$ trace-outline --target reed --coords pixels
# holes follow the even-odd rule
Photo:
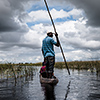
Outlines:
[[[16,81],[18,77],[19,78],[26,76],[29,76],[33,74],[34,67],[32,66],[42,66],[42,62],[38,62],[40,63],[28,63],[22,64],[24,63],[12,64],[10,63],[0,64],[0,79],[6,78],[7,79],[11,78],[9,77],[14,77]],[[75,70],[73,69],[81,70],[83,69],[88,70],[92,72],[96,72],[97,75],[100,74],[100,61],[70,61],[72,62],[67,62],[69,68]],[[63,62],[56,62],[54,67],[57,68],[66,68],[65,63]]]
[[[85,70],[91,70],[89,71],[94,72],[95,71],[98,75],[100,72],[100,61],[98,60],[96,61],[75,61],[67,62],[69,68],[75,70],[73,69],[82,70],[84,69]],[[21,66],[42,66],[42,62],[38,62],[40,63],[29,63],[21,64]],[[66,67],[64,62],[56,62],[54,67],[57,68],[66,68]]]
[[[0,64],[0,79],[5,80],[3,79],[9,80],[10,79],[14,79],[15,86],[17,82],[18,77],[19,78],[31,76],[33,76],[33,71],[36,70],[32,67],[34,66],[20,66],[20,64],[14,64],[9,63],[5,64]]]
[[[83,70],[81,69],[90,70],[92,72],[94,72],[94,70],[97,74],[97,76],[100,72],[100,61],[73,61],[71,62],[67,62],[68,65],[70,69],[74,69]],[[55,65],[56,68],[66,68],[66,65],[65,67],[64,62],[56,62]]]

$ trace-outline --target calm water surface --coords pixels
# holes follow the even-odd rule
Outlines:
[[[35,69],[34,75],[30,77],[18,79],[15,87],[14,82],[13,80],[4,81],[0,81],[0,100],[100,100],[100,76],[98,76],[97,78],[96,73],[92,73],[88,71],[83,70],[81,71],[73,70],[75,71],[69,70],[71,71],[71,75],[69,77],[67,70],[65,69],[55,69],[55,74],[58,78],[59,79],[59,83],[55,86],[48,85],[44,84],[41,85],[39,81],[39,71],[40,67],[36,67],[37,69],[36,71]]]

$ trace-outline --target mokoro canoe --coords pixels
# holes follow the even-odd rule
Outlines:
[[[55,85],[60,81],[57,79],[58,78],[54,76],[54,78],[45,78],[41,76],[43,75],[40,75],[40,83],[43,84],[48,84]]]

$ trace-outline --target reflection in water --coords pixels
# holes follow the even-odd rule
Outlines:
[[[23,88],[26,84],[28,88],[29,84],[29,81],[32,81],[33,80],[32,76],[33,78],[33,74],[28,77],[27,76],[17,79],[17,82],[15,83],[14,79],[11,79],[0,81],[0,100],[23,100],[21,99],[28,100],[25,98],[28,98],[24,95],[20,95],[23,93]]]
[[[44,93],[45,99],[43,100],[56,100],[55,94],[54,91],[54,86],[53,85],[45,84],[41,84],[42,90]],[[67,100],[68,95],[70,91],[70,87],[71,81],[69,81],[66,92],[64,100]]]
[[[44,92],[45,99],[43,100],[57,100],[55,99],[54,86],[53,85],[45,84],[41,84],[42,89]]]
[[[85,70],[80,70],[80,74],[77,70],[71,71],[71,76],[68,75],[66,71],[66,69],[55,69],[55,77],[56,75],[59,80],[59,82],[56,86],[52,86],[47,84],[42,84],[41,86],[39,76],[39,71],[40,67],[35,67],[39,69],[37,71],[36,69],[32,76],[26,77],[22,77],[17,79],[17,83],[15,87],[15,81],[12,79],[4,80],[0,80],[0,100],[100,100],[100,76],[97,77],[95,71],[94,73],[88,72]],[[72,81],[69,81],[70,80]]]
[[[65,97],[65,99],[63,100],[66,100],[68,95],[70,91],[70,87],[71,81],[69,81],[66,92]]]

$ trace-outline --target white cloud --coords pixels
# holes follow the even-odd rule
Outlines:
[[[48,20],[49,19],[49,15],[48,17],[47,11],[43,10],[39,10],[37,11],[33,11],[29,13],[29,15],[32,19],[32,21],[37,21],[44,20]]]
[[[80,9],[72,9],[69,13],[68,11],[68,15],[72,15],[74,19],[77,19],[82,17],[84,13],[84,11]]]
[[[29,32],[25,34],[23,35],[25,36],[23,36],[25,40],[24,39],[25,43],[29,43],[31,44],[34,43],[32,44],[36,43],[34,42],[39,43],[39,37],[38,39],[39,36],[36,31],[30,30],[29,31]],[[23,40],[22,39],[22,41],[23,41]]]
[[[1,1],[0,2],[0,15],[1,13],[0,22],[0,27],[1,31],[0,38],[0,61],[17,62],[38,62],[43,61],[43,57],[41,51],[41,46],[43,38],[45,38],[46,34],[46,32],[50,31],[54,31],[52,25],[47,22],[51,20],[50,19],[46,10],[42,10],[45,5],[43,5],[43,1],[39,0],[35,0],[31,3],[26,1],[27,0],[21,0],[15,1],[17,0],[3,0]],[[70,1],[71,2],[75,2],[72,4],[75,4],[77,8],[70,6],[68,2],[66,3],[67,0],[62,1],[48,0],[49,3],[51,8],[52,8],[50,12],[54,20],[55,19],[59,18],[61,19],[73,16],[74,19],[77,19],[77,21],[73,20],[66,21],[60,22],[56,22],[55,24],[61,44],[64,50],[65,55],[67,60],[87,60],[92,58],[96,59],[100,59],[100,28],[95,27],[87,26],[87,21],[90,25],[99,26],[100,23],[99,23],[98,19],[100,19],[98,14],[99,14],[95,4],[95,10],[91,11],[91,6],[89,2],[89,7],[86,0],[82,3],[80,0]],[[62,56],[59,49],[55,47],[56,57],[56,61],[63,61]],[[25,10],[26,10],[32,6],[34,4],[37,8],[33,11],[28,14]],[[31,21],[34,25],[30,28],[29,28],[26,23]],[[95,1],[92,0],[92,5]],[[98,6],[99,8],[99,4],[98,2]],[[41,8],[41,10],[38,9]],[[58,9],[55,8],[57,7]],[[66,11],[69,10],[68,12]]]
[[[73,51],[65,52],[64,55],[65,53],[65,57],[67,61],[73,61],[77,60],[82,61],[91,60],[93,56],[91,53],[92,52],[80,50],[75,50]],[[58,58],[63,60],[61,53],[57,53],[56,56],[56,60]]]
[[[96,49],[100,47],[100,39],[97,41],[91,36],[95,34],[91,34],[90,36],[90,33],[93,33],[93,27],[89,27],[87,28],[84,23],[83,23],[79,20],[77,21],[68,21],[61,23],[55,23],[56,28],[59,35],[60,41],[64,50],[64,54],[65,54],[67,61],[74,60],[86,60],[94,58],[92,57],[96,58],[99,53],[100,52]],[[6,57],[6,62],[8,59],[8,62],[12,61],[19,62],[38,62],[43,61],[43,57],[41,51],[41,46],[43,38],[45,38],[46,34],[47,31],[52,30],[53,30],[52,25],[47,25],[40,23],[41,24],[37,24],[31,27],[31,29],[29,29],[29,32],[23,34],[23,36],[21,36],[19,44],[13,47],[11,52],[9,51],[2,52],[1,58],[2,61],[4,57],[5,59]],[[63,61],[62,54],[61,54],[59,49],[57,48],[55,48],[56,56],[56,61]],[[97,50],[97,54],[95,54],[90,50],[94,50],[93,49]],[[96,34],[98,34],[99,30],[99,28],[95,29]],[[86,22],[86,20],[82,20],[85,22]],[[20,44],[21,42],[22,44],[22,45]],[[16,51],[17,49],[17,53]],[[88,51],[89,50],[91,51]]]
[[[50,12],[53,18],[53,19],[62,18],[66,18],[72,16],[74,16],[72,17],[76,19],[82,17],[83,13],[83,11],[82,10],[74,9],[68,12],[63,10],[62,8],[60,11],[57,11],[57,10],[53,8]],[[29,15],[32,19],[33,23],[35,21],[48,21],[49,19],[49,18],[48,14],[46,10],[40,10],[36,11],[33,11],[29,13]]]

